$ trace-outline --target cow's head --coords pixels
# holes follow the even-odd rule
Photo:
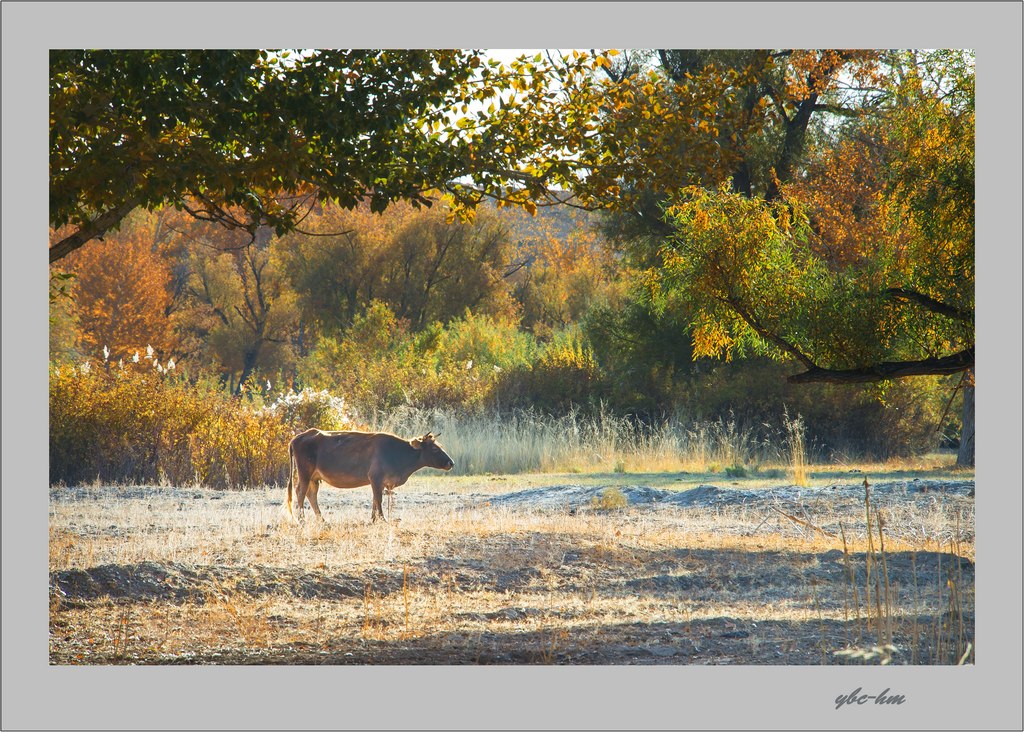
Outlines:
[[[413,448],[422,452],[422,457],[423,461],[426,466],[444,470],[451,470],[454,466],[454,462],[441,446],[436,440],[436,436],[429,432],[423,436],[409,441]]]

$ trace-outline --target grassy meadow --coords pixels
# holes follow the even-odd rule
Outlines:
[[[370,524],[370,488],[320,491],[326,522],[289,523],[282,510],[284,488],[276,485],[236,490],[165,484],[52,486],[50,493],[50,660],[51,664],[954,664],[974,660],[974,523],[973,474],[951,471],[953,456],[938,453],[903,462],[838,465],[747,462],[713,442],[700,453],[672,454],[656,440],[640,444],[552,440],[513,451],[498,427],[487,433],[493,465],[538,464],[548,472],[467,473],[466,464],[487,451],[466,437],[480,426],[439,425],[442,441],[463,469],[463,475],[416,474],[384,504],[390,521]],[[720,501],[676,502],[689,491],[708,491]],[[865,504],[863,480],[878,488]],[[646,492],[661,497],[651,503],[631,499]],[[802,470],[807,488],[796,486],[795,470]]]

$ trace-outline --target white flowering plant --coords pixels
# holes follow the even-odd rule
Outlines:
[[[356,412],[348,407],[343,397],[333,395],[327,390],[318,391],[307,387],[298,392],[282,393],[270,404],[265,409],[295,430],[300,431],[313,427],[328,430],[356,429],[359,425],[356,419]]]

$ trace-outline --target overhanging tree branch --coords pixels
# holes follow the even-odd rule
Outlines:
[[[916,303],[935,313],[963,322],[972,323],[974,319],[973,313],[948,305],[929,296],[919,292],[902,288],[890,288],[884,291],[884,295],[897,299]]]
[[[82,246],[91,239],[99,237],[116,225],[137,206],[137,201],[129,200],[108,210],[82,226],[74,233],[66,237],[49,248],[49,263],[52,264],[61,259]]]
[[[820,369],[809,357],[794,345],[769,330],[741,304],[737,297],[729,297],[723,299],[761,338],[787,353],[791,355],[807,367],[809,371]]]
[[[787,380],[791,383],[807,383],[818,382],[844,384],[855,383],[867,383],[912,376],[931,375],[946,375],[958,373],[973,368],[975,348],[971,347],[953,355],[942,357],[933,357],[915,361],[885,362],[858,368],[837,370],[814,367],[805,372],[789,376]]]
[[[868,383],[905,377],[927,375],[946,375],[959,373],[974,367],[974,345],[953,355],[916,360],[884,362],[851,369],[830,369],[819,366],[797,347],[766,328],[734,298],[724,298],[730,307],[763,339],[792,356],[808,369],[804,372],[792,375],[786,379],[791,383],[811,383],[818,382],[844,384],[857,383]]]
[[[864,116],[863,110],[857,109],[852,109],[835,104],[830,104],[816,103],[814,106],[814,112],[826,112],[835,115],[850,118],[859,118]]]

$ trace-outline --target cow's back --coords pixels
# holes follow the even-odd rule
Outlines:
[[[325,431],[317,429],[310,429],[294,438],[292,444],[293,453],[297,462],[301,461],[307,468],[311,477],[320,479],[337,488],[350,488],[370,484],[369,474],[382,455],[387,455],[405,442],[396,436],[385,433],[373,433],[354,431]]]

